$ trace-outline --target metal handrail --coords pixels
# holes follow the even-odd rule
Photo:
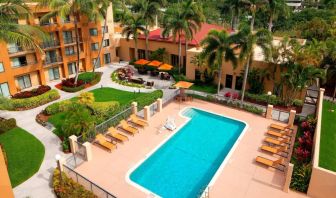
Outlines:
[[[52,41],[48,41],[41,43],[41,47],[44,49],[47,48],[60,46],[60,42],[57,40],[50,40]]]

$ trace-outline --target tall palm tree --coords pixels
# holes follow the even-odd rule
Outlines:
[[[131,37],[134,41],[135,47],[135,59],[138,59],[138,38],[140,34],[146,31],[146,29],[144,26],[144,22],[142,17],[138,15],[132,14],[134,15],[129,15],[127,20],[124,21],[123,26],[122,35],[126,36],[127,42]]]
[[[267,0],[243,0],[242,3],[246,5],[246,6],[249,10],[251,14],[251,21],[250,25],[251,27],[251,31],[255,30],[254,29],[255,17],[256,13],[259,9],[263,7],[267,4]]]
[[[268,7],[269,19],[268,30],[271,31],[272,31],[273,25],[273,20],[279,15],[277,14],[284,13],[286,16],[288,13],[288,7],[285,0],[268,0]]]
[[[193,3],[189,0],[188,2],[183,2],[181,6],[180,2],[179,4],[175,4],[170,7],[166,10],[165,15],[163,20],[164,28],[163,33],[162,31],[163,36],[168,37],[171,33],[174,40],[174,41],[178,40],[178,63],[179,73],[181,73],[182,61],[182,37],[188,38],[192,38],[194,33],[198,31],[199,27],[198,22],[195,22],[194,18],[190,16],[188,12],[184,12],[184,8],[188,6],[187,4],[191,4]]]
[[[244,4],[243,4],[242,0],[225,0],[224,3],[225,4],[229,5],[232,10],[232,19],[231,28],[235,30],[239,29],[238,28],[240,14],[240,10]]]
[[[24,0],[0,0],[0,41],[8,43],[15,43],[23,47],[34,48],[43,53],[43,52],[38,43],[38,39],[45,40],[48,38],[44,32],[39,27],[27,25],[18,24],[16,21],[21,17],[27,16],[31,15],[30,11]]]
[[[48,7],[51,11],[44,15],[41,19],[43,21],[47,21],[51,18],[57,16],[65,20],[68,16],[72,16],[74,18],[73,22],[75,27],[74,28],[76,36],[76,42],[77,58],[76,69],[75,84],[77,84],[79,73],[80,51],[80,38],[78,25],[79,21],[79,17],[85,15],[89,17],[89,20],[93,18],[94,14],[93,10],[95,10],[97,5],[95,1],[89,0],[35,0],[39,2],[40,6],[44,7]]]
[[[217,66],[218,74],[218,85],[217,94],[219,94],[220,90],[221,81],[222,73],[222,63],[226,61],[230,61],[235,69],[237,66],[237,59],[235,55],[234,50],[232,47],[233,43],[233,38],[225,31],[224,30],[220,31],[215,30],[211,30],[208,34],[206,38],[201,42],[201,45],[204,46],[203,50],[201,54],[201,57],[206,59],[209,65],[213,67],[215,65]]]
[[[145,54],[147,60],[149,57],[148,49],[149,47],[149,28],[155,24],[157,16],[161,14],[161,7],[167,2],[164,0],[139,0],[133,5],[132,10],[140,14],[144,21],[145,25],[145,30],[146,28],[145,34],[146,48],[146,52]]]
[[[253,61],[254,49],[255,51],[256,46],[259,46],[263,51],[266,60],[268,60],[270,56],[272,41],[272,37],[271,33],[267,30],[263,29],[258,31],[255,33],[252,32],[250,26],[243,26],[239,32],[235,35],[234,36],[236,45],[235,48],[240,50],[239,58],[245,65],[242,92],[241,99],[241,103],[243,103],[246,88],[246,84],[249,70],[251,62]]]

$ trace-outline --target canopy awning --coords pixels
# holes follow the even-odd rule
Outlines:
[[[151,61],[149,64],[148,62],[148,66],[157,67],[158,67],[163,64],[162,63],[162,62],[155,60]]]
[[[189,82],[184,81],[180,81],[178,82],[174,85],[174,86],[178,88],[188,89],[194,84]]]
[[[165,71],[170,71],[173,67],[174,66],[164,63],[166,64],[163,64],[157,69]]]
[[[134,63],[134,64],[141,65],[145,65],[149,63],[150,61],[144,59],[140,59],[135,62]]]

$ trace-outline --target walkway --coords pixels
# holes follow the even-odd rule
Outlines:
[[[15,118],[17,121],[17,125],[29,132],[41,141],[45,148],[45,156],[39,171],[33,176],[25,182],[14,188],[14,193],[16,198],[33,197],[46,197],[50,198],[55,197],[52,187],[51,180],[53,171],[56,166],[55,157],[56,154],[60,154],[67,157],[62,151],[59,138],[55,134],[38,124],[35,120],[36,115],[42,111],[46,107],[52,103],[47,104],[34,109],[25,111],[0,111],[0,117],[7,118]],[[112,82],[110,77],[112,72],[116,69],[126,65],[124,64],[114,64],[97,69],[97,71],[103,72],[102,79],[98,84],[85,90],[88,91],[102,87],[109,87],[121,90],[133,92],[135,88],[120,85]],[[51,103],[72,98],[80,93],[69,93],[59,90],[61,98]],[[141,88],[140,92],[150,92],[155,89],[147,89]],[[61,81],[57,81],[50,84],[51,87],[59,83]],[[169,93],[172,91],[168,90],[163,93]]]

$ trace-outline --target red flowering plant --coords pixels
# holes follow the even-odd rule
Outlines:
[[[312,148],[313,144],[313,142],[312,135],[310,131],[305,131],[303,136],[301,136],[298,140],[299,145],[295,150],[295,154],[298,161],[302,163],[306,163],[310,161]]]
[[[236,100],[237,99],[239,98],[239,94],[237,93],[233,93],[232,98]]]
[[[228,98],[231,97],[231,92],[228,92],[223,95]]]
[[[62,86],[67,87],[78,87],[83,85],[84,83],[84,81],[82,80],[78,80],[76,86],[75,83],[75,79],[73,78],[67,78],[69,79],[62,80]]]
[[[50,86],[42,85],[38,87],[38,88],[30,90],[31,91],[26,91],[20,92],[12,96],[13,99],[19,99],[28,98],[40,95],[50,90],[51,89]]]

